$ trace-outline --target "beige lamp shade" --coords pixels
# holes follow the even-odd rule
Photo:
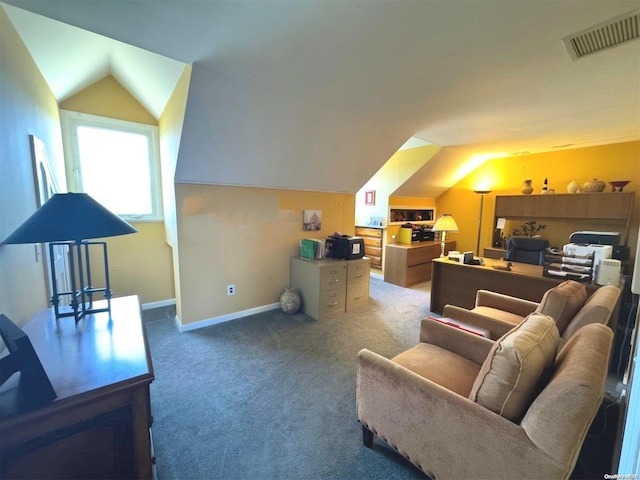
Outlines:
[[[441,214],[437,220],[432,228],[432,231],[437,232],[458,232],[459,230],[457,225],[452,215],[450,214]]]

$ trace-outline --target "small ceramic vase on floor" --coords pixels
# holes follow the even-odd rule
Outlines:
[[[297,312],[300,307],[301,302],[301,298],[299,294],[295,288],[291,287],[285,287],[285,290],[282,294],[280,298],[280,304],[281,308],[285,313],[289,314],[293,314]]]

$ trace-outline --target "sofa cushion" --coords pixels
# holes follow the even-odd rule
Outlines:
[[[420,343],[414,347],[394,357],[392,361],[399,364],[421,376],[463,396],[468,397],[475,380],[479,374],[480,366],[473,362],[444,348],[427,343]]]
[[[572,319],[566,327],[559,340],[558,351],[562,348],[569,338],[581,328],[588,324],[595,323],[608,324],[615,309],[621,292],[619,287],[612,285],[606,285],[599,288],[591,295],[577,314]]]
[[[475,306],[472,311],[475,313],[492,318],[493,319],[498,320],[509,323],[515,326],[523,321],[523,316],[504,310],[487,306]]]
[[[536,394],[543,375],[554,363],[559,334],[554,319],[549,316],[533,312],[522,322],[496,341],[482,366],[469,395],[471,400],[515,422],[521,419]]]
[[[572,280],[568,280],[548,290],[544,295],[536,312],[554,318],[560,335],[563,333],[569,323],[583,306],[587,299],[587,293],[585,285]]]

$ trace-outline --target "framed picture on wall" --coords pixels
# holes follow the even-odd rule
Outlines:
[[[303,226],[303,230],[313,231],[322,229],[321,228],[322,214],[321,210],[304,210]]]
[[[375,205],[375,190],[371,190],[369,191],[365,191],[365,205]]]

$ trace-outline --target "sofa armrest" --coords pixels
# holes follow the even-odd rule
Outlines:
[[[420,342],[435,345],[452,352],[476,363],[482,365],[494,343],[492,340],[443,324],[428,318],[421,320],[420,338]]]
[[[453,305],[445,305],[443,313],[443,316],[469,324],[484,329],[489,330],[491,339],[496,340],[500,338],[516,325],[484,315]]]
[[[371,351],[363,350],[358,355],[356,406],[358,420],[369,430],[385,441],[427,474],[435,478],[515,478],[528,479],[551,478],[568,478],[570,471],[569,466],[559,464],[535,446],[520,426],[481,406]]]
[[[489,307],[505,311],[524,317],[535,311],[539,304],[539,303],[523,299],[486,290],[477,290],[475,305]]]

